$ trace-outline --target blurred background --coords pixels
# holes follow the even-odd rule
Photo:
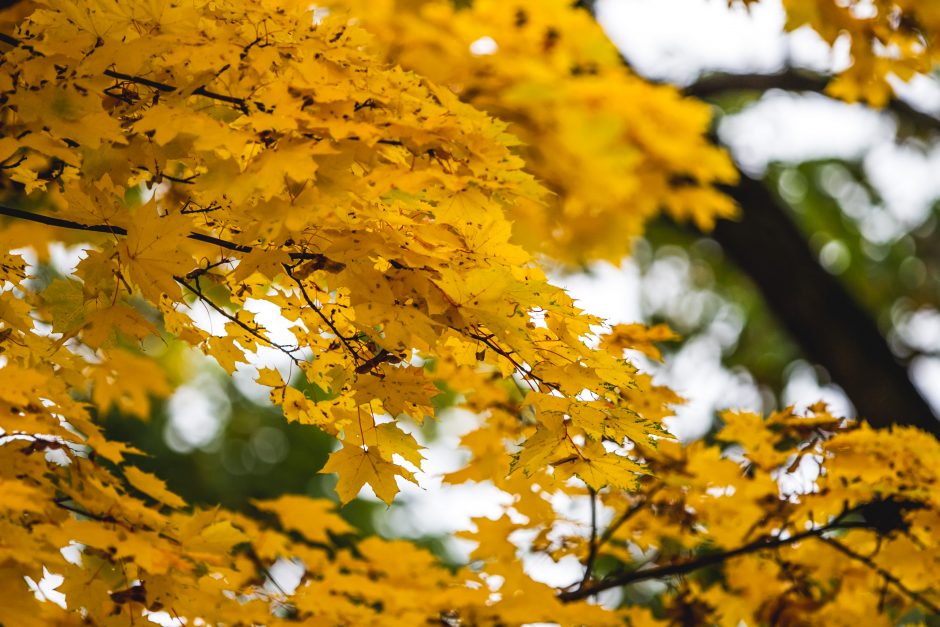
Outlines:
[[[620,265],[600,264],[553,276],[589,311],[616,322],[668,323],[684,340],[666,347],[663,365],[635,354],[636,363],[688,399],[670,426],[685,441],[710,435],[723,408],[769,411],[791,404],[802,407],[824,399],[837,414],[854,415],[862,398],[868,413],[879,411],[879,400],[855,395],[867,375],[895,382],[877,393],[888,407],[940,414],[940,240],[937,230],[940,190],[940,81],[925,77],[898,87],[899,98],[884,111],[837,102],[819,94],[828,74],[849,62],[847,49],[829,48],[810,30],[783,34],[784,14],[779,4],[768,0],[746,11],[719,0],[600,0],[592,7],[634,71],[652,80],[676,84],[714,104],[716,140],[728,147],[749,182],[732,191],[744,206],[744,220],[722,224],[710,235],[661,218]],[[110,436],[129,441],[150,455],[140,466],[157,474],[188,501],[236,508],[286,492],[333,497],[331,477],[316,475],[335,443],[311,428],[287,424],[251,377],[259,365],[286,367],[272,350],[231,378],[209,361],[175,344],[156,341],[146,349],[161,355],[182,385],[167,402],[154,403],[149,421],[113,414],[106,419]],[[501,495],[487,484],[440,488],[440,475],[461,466],[458,436],[472,427],[476,417],[447,407],[453,399],[437,397],[444,419],[412,430],[429,448],[420,487],[403,485],[404,497],[389,510],[366,492],[341,512],[364,532],[415,538],[448,560],[460,560],[465,549],[447,534],[470,525],[470,511],[480,516],[496,510]],[[73,267],[81,247],[55,249],[50,275]],[[570,584],[570,565],[538,564],[541,579]],[[206,309],[204,325],[219,324]],[[290,578],[286,564],[278,576]]]
[[[703,437],[713,425],[716,410],[735,406],[765,410],[826,400],[838,414],[855,415],[853,399],[826,368],[840,356],[820,355],[793,333],[796,314],[779,300],[813,299],[816,284],[830,277],[847,292],[856,311],[820,311],[832,302],[806,303],[820,320],[864,315],[871,320],[916,389],[936,415],[940,412],[940,271],[940,238],[936,232],[940,194],[940,151],[936,142],[940,121],[940,83],[932,76],[894,85],[899,96],[884,112],[836,101],[818,93],[827,76],[849,64],[848,45],[829,48],[810,28],[784,34],[785,15],[779,3],[765,1],[746,10],[714,0],[604,0],[596,3],[596,13],[610,36],[639,75],[677,85],[715,104],[717,141],[728,147],[743,173],[762,182],[767,195],[742,204],[747,228],[730,233],[723,223],[709,238],[666,221],[655,224],[623,268],[593,267],[592,278],[573,278],[572,289],[586,303],[603,278],[621,281],[633,309],[625,312],[624,302],[604,310],[609,316],[667,322],[686,339],[659,370],[661,379],[689,399],[674,423],[681,438]],[[800,265],[789,266],[800,274],[794,284],[770,281],[741,260],[741,238],[749,236],[757,250],[781,251],[783,274],[799,252],[783,228],[765,231],[748,224],[748,214],[771,210],[795,225],[826,278]],[[887,359],[872,349],[865,361]],[[848,352],[854,347],[845,344],[825,350]]]

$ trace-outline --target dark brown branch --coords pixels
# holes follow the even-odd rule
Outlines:
[[[828,75],[800,71],[794,68],[788,68],[776,73],[757,74],[715,73],[706,74],[682,90],[686,95],[698,98],[709,98],[728,93],[750,91],[764,92],[775,89],[787,91],[823,93],[830,82]]]
[[[88,225],[68,220],[57,218],[50,216],[3,206],[0,206],[0,215],[4,215],[15,218],[22,219],[38,223],[56,227],[93,232],[108,233],[119,235],[127,235],[127,230],[122,227],[107,225]]]
[[[90,232],[109,233],[123,236],[127,236],[127,229],[118,226],[108,225],[90,225],[42,214],[6,207],[0,205],[0,215],[21,219],[56,227]],[[187,236],[190,239],[218,246],[227,250],[243,253],[249,253],[256,249],[251,246],[237,243],[212,236],[194,232],[190,232]],[[333,271],[338,271],[345,267],[342,263],[331,260],[320,253],[294,252],[289,252],[290,259],[297,261],[314,261],[320,263],[318,267]]]
[[[66,502],[72,499],[68,498],[66,499],[54,499],[53,504],[57,507],[64,510],[84,517],[94,521],[111,523],[123,526],[128,526],[110,515],[98,515],[83,509],[69,505]]]
[[[683,93],[689,96],[705,99],[736,92],[764,92],[776,89],[784,91],[817,93],[825,95],[826,91],[832,80],[831,76],[793,68],[786,68],[778,72],[765,74],[747,74],[719,73],[707,74],[683,89]],[[940,132],[940,119],[915,108],[905,101],[898,98],[891,98],[884,108],[916,129],[923,131]]]
[[[96,514],[87,510],[68,504],[68,501],[72,501],[71,497],[64,497],[51,500],[56,507],[61,509],[92,520],[116,525],[132,532],[135,532],[135,526],[127,521],[121,520],[114,516],[109,514]],[[158,536],[174,544],[179,545],[180,541],[163,531],[157,531],[147,526],[140,527],[138,528],[156,532]]]
[[[796,543],[809,538],[819,537],[831,531],[854,528],[870,528],[867,523],[838,522],[839,519],[828,525],[794,534],[785,538],[772,536],[763,537],[735,549],[707,554],[692,560],[624,573],[606,578],[593,585],[582,587],[572,591],[563,592],[558,595],[559,600],[567,602],[580,600],[594,595],[605,590],[624,586],[639,582],[689,574],[706,567],[724,563],[732,558],[765,550],[769,550]]]
[[[189,185],[194,183],[195,179],[197,178],[196,175],[191,176],[186,178],[181,178],[172,176],[164,173],[160,173],[160,177],[167,180],[180,184],[185,184]]]
[[[596,559],[599,545],[598,540],[597,511],[597,492],[588,485],[591,511],[590,510],[591,530],[589,545],[589,551],[585,565],[585,569],[583,577],[578,587],[579,590],[584,588],[591,579],[594,563]]]
[[[18,47],[22,45],[22,42],[18,39],[12,36],[8,35],[4,33],[0,33],[0,41],[14,47]],[[29,47],[25,49],[30,49]]]
[[[104,75],[114,79],[123,81],[148,87],[164,93],[174,93],[178,88],[168,84],[137,76],[126,74],[112,70],[105,70]],[[192,94],[233,105],[247,113],[247,101],[242,98],[221,94],[206,89],[201,86],[192,91]]]
[[[114,79],[147,87],[163,93],[171,93],[176,92],[178,88],[172,85],[138,76],[123,73],[108,69],[104,71],[104,75]],[[235,106],[247,113],[247,101],[242,98],[222,94],[208,90],[201,86],[192,91],[192,95],[197,95]],[[14,47],[22,47],[36,54],[40,54],[33,48],[15,37],[4,33],[0,33],[0,41]]]

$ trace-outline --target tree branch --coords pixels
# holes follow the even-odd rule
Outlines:
[[[179,89],[172,85],[138,76],[123,73],[108,69],[104,71],[104,75],[114,79],[147,87],[163,93],[174,93]],[[193,90],[192,94],[236,106],[244,112],[248,112],[248,101],[242,98],[222,94],[208,90],[201,86]],[[23,47],[37,55],[44,56],[32,47],[15,37],[4,33],[0,33],[0,41],[14,47]],[[259,103],[253,103],[263,111],[264,107]]]
[[[713,98],[726,93],[754,91],[759,92],[766,92],[774,89],[793,92],[808,92],[826,95],[826,91],[833,77],[796,68],[789,67],[775,73],[759,74],[714,73],[705,75],[682,90],[685,95],[703,99]],[[885,108],[915,128],[922,131],[940,132],[940,118],[915,108],[905,101],[895,97],[886,104]]]
[[[126,74],[112,70],[104,70],[104,75],[114,79],[123,81],[148,87],[164,93],[172,93],[177,91],[177,87],[164,83],[137,76]],[[220,94],[206,89],[201,86],[192,91],[192,95],[197,95],[236,106],[247,114],[247,101],[242,98]],[[264,105],[259,105],[262,110]],[[257,106],[261,103],[253,103]]]
[[[819,537],[823,534],[831,531],[855,528],[871,528],[867,523],[840,522],[836,521],[825,526],[791,535],[785,538],[771,536],[763,537],[735,549],[704,555],[692,560],[624,573],[606,578],[593,585],[579,588],[575,590],[561,593],[557,597],[564,602],[577,601],[597,594],[602,591],[644,581],[688,574],[706,567],[723,563],[735,557],[797,543],[808,538]]]
[[[50,216],[3,206],[0,206],[0,215],[26,220],[55,227],[92,232],[109,233],[123,236],[127,234],[127,230],[122,227],[107,225],[88,225],[68,220],[57,218]]]
[[[940,616],[940,606],[930,601],[922,594],[909,588],[895,576],[876,564],[869,558],[856,552],[843,544],[834,539],[820,536],[819,539],[848,557],[863,564],[874,571],[888,583],[892,585],[912,600],[928,609],[934,616]]]
[[[685,95],[702,99],[716,96],[730,92],[753,91],[763,92],[775,89],[789,91],[823,93],[830,82],[830,77],[822,74],[806,72],[793,68],[786,68],[778,72],[763,74],[709,73],[702,76],[693,83],[682,89]]]
[[[118,226],[108,225],[90,225],[46,215],[12,208],[0,205],[0,215],[21,219],[56,227],[90,232],[109,233],[123,236],[127,236],[127,229]],[[255,247],[226,240],[212,236],[190,231],[186,238],[218,246],[234,252],[247,253],[254,251]],[[342,263],[334,261],[319,253],[297,252],[287,252],[291,259],[297,261],[309,260],[318,262],[318,267],[327,269],[331,271],[338,271],[346,266]]]
[[[579,590],[584,588],[590,580],[594,564],[598,551],[597,501],[597,492],[588,485],[591,511],[590,512],[591,528],[588,557],[585,563],[585,569],[583,577],[578,587]]]

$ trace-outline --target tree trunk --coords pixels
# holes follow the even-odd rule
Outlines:
[[[824,367],[835,382],[843,388],[861,416],[878,428],[893,425],[913,425],[940,437],[940,422],[910,380],[905,367],[897,360],[874,322],[848,292],[841,282],[822,268],[804,236],[763,183],[742,175],[740,185],[725,190],[741,205],[742,215],[739,221],[720,221],[712,234],[741,269],[754,281],[771,309],[809,359]]]

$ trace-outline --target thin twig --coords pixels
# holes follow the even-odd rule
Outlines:
[[[66,504],[65,500],[72,500],[70,499],[56,499],[52,502],[59,508],[95,521],[104,522],[126,526],[111,515],[98,515],[82,509]]]
[[[590,498],[591,529],[589,551],[587,559],[585,563],[585,569],[583,577],[578,587],[579,590],[584,588],[586,584],[590,581],[594,564],[598,551],[597,502],[597,493],[592,487],[588,486]]]
[[[269,347],[277,349],[286,355],[292,360],[294,364],[300,366],[301,362],[294,354],[300,347],[293,347],[276,343],[266,337],[256,329],[253,329],[244,322],[223,309],[206,296],[198,286],[191,285],[181,277],[177,276],[173,276],[174,280],[186,289],[198,297],[200,301],[204,303],[233,323]]]
[[[352,338],[348,338],[341,333],[330,318],[323,313],[321,308],[316,305],[310,297],[305,288],[301,280],[296,277],[293,272],[293,267],[287,264],[283,264],[283,268],[288,276],[298,287],[304,300],[307,304],[321,319],[329,328],[333,334],[337,337],[351,355],[355,361],[363,361],[362,357],[352,346],[350,342]]]
[[[504,349],[495,343],[493,334],[486,335],[477,327],[473,329],[476,332],[468,332],[467,330],[451,327],[470,338],[481,342],[496,353],[508,360],[521,375],[526,379],[531,379],[553,390],[559,390],[559,385],[546,381],[532,371],[531,368],[525,368],[518,360],[513,357],[513,351]]]

